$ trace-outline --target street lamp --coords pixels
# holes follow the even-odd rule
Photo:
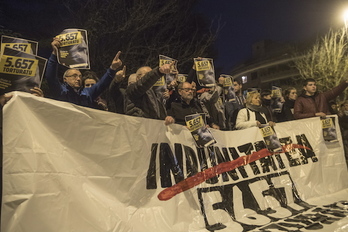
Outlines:
[[[345,27],[347,30],[348,16],[348,9],[344,11],[343,15],[344,19]]]

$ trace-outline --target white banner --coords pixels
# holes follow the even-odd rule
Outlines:
[[[261,132],[256,128],[227,132],[211,130],[217,142],[213,147],[196,149],[191,134],[185,127],[178,125],[165,126],[163,121],[126,116],[82,107],[67,103],[33,96],[27,93],[13,92],[14,96],[4,107],[3,198],[1,228],[3,232],[128,232],[159,231],[188,232],[227,231],[231,232],[250,231],[348,231],[348,175],[343,152],[340,132],[337,126],[339,142],[324,142],[319,117],[277,124],[274,128],[286,152],[273,154],[266,151]]]

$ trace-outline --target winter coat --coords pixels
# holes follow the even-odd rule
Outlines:
[[[129,85],[126,90],[125,99],[126,97],[125,110],[125,114],[135,116],[155,119],[159,119],[164,120],[166,116],[166,110],[164,104],[158,98],[152,87],[163,74],[159,72],[158,67],[149,72],[144,76],[140,79],[134,83]]]
[[[348,85],[346,82],[342,82],[342,83],[328,91],[321,93],[316,92],[313,96],[310,96],[303,94],[296,99],[294,107],[294,118],[296,119],[300,119],[312,117],[315,117],[315,113],[322,112],[328,115],[330,115],[330,111],[329,109],[328,102],[336,97],[343,92]]]
[[[97,103],[96,105],[95,101],[102,92],[107,89],[113,79],[115,75],[116,71],[109,68],[100,80],[94,85],[90,88],[81,88],[77,91],[66,83],[60,83],[58,76],[57,77],[58,71],[58,64],[56,55],[52,54],[49,59],[46,70],[45,75],[49,88],[52,94],[54,99],[68,102],[87,107],[96,108]]]
[[[182,101],[172,102],[171,107],[168,111],[168,116],[174,117],[176,125],[177,124],[186,125],[185,120],[185,116],[198,113],[203,113],[203,110],[198,101],[199,100],[193,99],[190,102],[190,104],[188,104],[184,101]]]
[[[240,110],[239,111],[237,116],[236,125],[236,129],[244,129],[252,127],[256,127],[257,125],[256,112],[251,110],[252,109],[244,108]],[[267,124],[268,121],[265,114],[263,112],[259,112],[260,114],[264,119]]]
[[[295,100],[290,99],[286,99],[282,107],[282,109],[281,113],[278,118],[278,122],[282,122],[294,120],[294,114],[293,116]]]
[[[210,117],[214,124],[219,125],[220,129],[224,129],[226,126],[226,121],[224,109],[224,105],[220,96],[222,93],[222,88],[218,86],[217,86],[215,91],[211,92],[205,92],[201,94],[200,99],[200,100],[204,105],[209,113]]]

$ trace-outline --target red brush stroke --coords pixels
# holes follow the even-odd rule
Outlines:
[[[189,177],[182,181],[172,186],[165,189],[158,194],[158,200],[165,201],[170,199],[176,195],[180,193],[190,189],[200,184],[209,179],[221,174],[235,169],[241,166],[243,166],[260,159],[272,155],[277,153],[273,153],[266,149],[263,149],[257,152],[254,152],[250,155],[242,156],[232,161],[221,163],[213,167],[204,170],[204,171],[200,172],[193,176]],[[283,151],[278,153],[282,153],[284,151],[289,151],[295,148],[301,148],[305,149],[310,150],[310,148],[300,145],[296,144],[290,144],[282,146]]]

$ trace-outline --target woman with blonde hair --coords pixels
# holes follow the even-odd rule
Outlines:
[[[239,129],[244,129],[252,127],[258,127],[262,124],[267,124],[267,122],[270,126],[274,126],[276,124],[273,122],[268,120],[265,113],[265,109],[261,104],[260,92],[249,92],[246,99],[246,108],[241,109],[238,113],[236,123],[236,128]]]

